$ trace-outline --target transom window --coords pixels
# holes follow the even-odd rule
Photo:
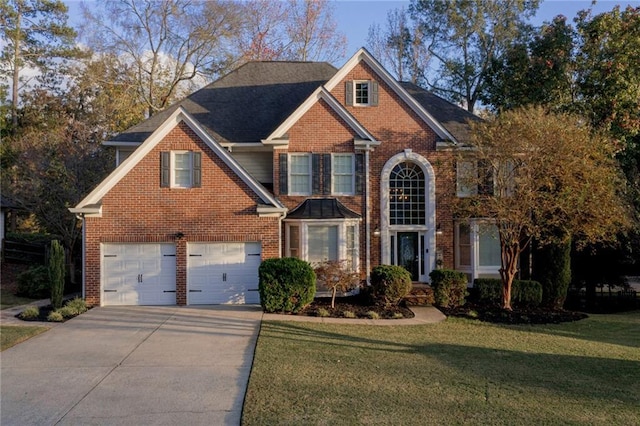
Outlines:
[[[352,195],[354,192],[355,175],[354,170],[354,154],[332,154],[332,194]]]
[[[403,162],[394,167],[389,177],[390,225],[422,225],[426,223],[425,190],[425,178],[424,173],[417,163]]]
[[[354,105],[369,105],[370,91],[370,81],[354,81]]]
[[[297,195],[309,195],[311,192],[311,154],[290,154],[289,181],[289,193]]]

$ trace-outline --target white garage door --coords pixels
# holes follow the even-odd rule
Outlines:
[[[261,262],[261,248],[260,243],[230,243],[188,243],[187,280],[189,304],[256,304],[260,303],[258,288],[258,269]]]
[[[176,305],[176,256],[175,245],[171,244],[103,244],[102,249],[103,260],[102,265],[103,305]]]

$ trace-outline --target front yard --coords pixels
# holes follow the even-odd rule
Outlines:
[[[640,425],[640,310],[629,313],[612,315],[593,315],[585,320],[557,325],[519,326],[503,326],[452,318],[440,324],[420,326],[382,326],[336,325],[269,321],[262,324],[243,412],[243,425],[308,424],[555,424]]]

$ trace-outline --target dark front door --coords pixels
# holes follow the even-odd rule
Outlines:
[[[408,270],[411,274],[413,281],[419,281],[419,260],[418,232],[397,232],[397,264]]]

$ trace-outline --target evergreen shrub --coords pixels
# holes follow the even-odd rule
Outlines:
[[[532,280],[514,280],[512,286],[512,302],[516,305],[521,306],[538,307],[542,300],[542,286],[539,282]],[[479,278],[474,280],[474,286],[478,299],[480,303],[501,304],[502,298],[503,285],[501,279],[487,278]]]
[[[412,288],[411,274],[401,266],[393,265],[380,265],[373,268],[371,275],[371,282],[373,297],[377,303],[387,306],[397,306],[403,298],[408,295]]]
[[[437,269],[430,272],[431,285],[433,292],[435,304],[440,307],[451,308],[462,306],[465,302],[465,298],[468,294],[467,289],[467,276],[462,272],[444,269]]]
[[[268,259],[262,262],[259,268],[259,288],[261,304],[264,312],[297,313],[313,301],[316,291],[316,277],[313,269],[309,263],[296,258],[289,257]]]

